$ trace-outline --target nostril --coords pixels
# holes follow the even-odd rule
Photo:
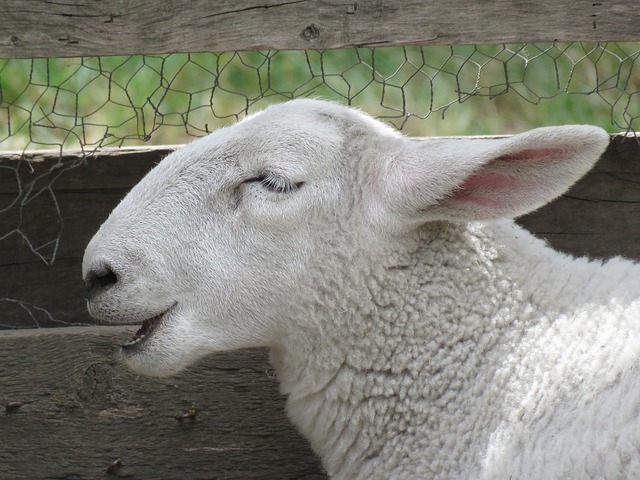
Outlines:
[[[116,274],[109,270],[107,274],[97,275],[94,280],[97,285],[101,287],[108,286],[117,283],[117,278]]]
[[[100,290],[113,286],[118,282],[118,277],[108,265],[105,265],[98,268],[90,270],[85,280],[88,292],[90,295],[95,293]]]

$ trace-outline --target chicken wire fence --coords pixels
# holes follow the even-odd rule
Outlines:
[[[45,59],[0,59],[0,150],[6,151],[4,161],[0,155],[0,176],[10,192],[0,192],[0,253],[3,241],[16,236],[29,248],[34,260],[51,265],[55,261],[64,221],[57,205],[53,184],[65,171],[83,164],[83,157],[105,147],[184,143],[273,103],[301,97],[325,98],[358,107],[412,135],[505,134],[549,124],[591,123],[612,131],[637,131],[640,123],[640,43],[554,43],[538,44],[431,47],[405,47],[311,51],[266,51]],[[55,149],[61,160],[45,172],[29,176],[30,162],[15,160],[22,152],[35,149]],[[0,302],[17,306],[35,319],[43,316],[53,323],[55,319],[38,305],[0,297]],[[44,196],[51,205],[51,218],[33,218],[28,215],[29,203]],[[29,222],[51,222],[48,238],[35,238],[29,232]],[[62,152],[78,148],[82,153],[73,161],[62,161]]]
[[[331,98],[361,108],[413,134],[502,133],[534,124],[521,118],[526,104],[542,106],[534,117],[563,120],[595,119],[600,125],[618,130],[635,130],[640,116],[640,71],[637,62],[640,51],[639,43],[572,43],[462,47],[417,47],[312,51],[239,52],[60,59],[0,59],[0,149],[54,148],[59,149],[184,142],[273,103],[299,97]],[[484,128],[473,128],[480,119]]]

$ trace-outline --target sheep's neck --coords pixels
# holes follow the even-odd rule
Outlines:
[[[319,453],[329,473],[348,478],[356,467],[364,478],[374,478],[378,462],[386,464],[386,473],[398,453],[417,457],[413,465],[424,464],[443,477],[458,475],[467,467],[479,464],[489,437],[500,421],[506,379],[495,378],[508,356],[514,353],[529,333],[562,313],[562,307],[544,308],[535,303],[565,288],[571,272],[558,272],[536,289],[526,287],[527,279],[541,274],[526,252],[515,251],[523,245],[497,247],[487,230],[456,226],[438,225],[439,231],[424,231],[421,240],[401,253],[384,253],[376,260],[361,263],[374,266],[334,281],[341,293],[322,292],[325,298],[308,314],[319,321],[316,335],[304,334],[282,343],[289,346],[272,350],[284,393],[289,394],[288,413]],[[556,254],[537,245],[533,254],[543,270]],[[345,291],[352,302],[344,303]],[[403,441],[415,442],[403,448]],[[334,311],[326,305],[338,305]]]

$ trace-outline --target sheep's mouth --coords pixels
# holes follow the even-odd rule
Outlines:
[[[127,340],[121,345],[124,350],[130,350],[138,348],[155,333],[158,327],[162,322],[168,311],[165,312],[150,318],[143,321],[141,326],[130,339]]]

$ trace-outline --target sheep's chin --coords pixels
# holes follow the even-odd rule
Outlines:
[[[136,333],[122,344],[120,351],[120,359],[124,366],[135,373],[150,376],[168,376],[178,373],[192,363],[184,359],[184,352],[175,349],[176,344],[172,330],[176,323],[181,322],[175,304],[167,310],[144,321]]]
[[[170,359],[164,358],[156,352],[148,352],[142,351],[134,353],[124,353],[121,349],[120,354],[120,360],[127,369],[133,373],[147,377],[168,377],[178,374],[190,365],[183,365],[178,362],[173,363]]]
[[[168,340],[164,338],[163,332],[158,332],[154,335],[154,339],[134,350],[121,348],[120,353],[120,360],[125,367],[134,373],[151,377],[164,377],[177,374],[189,366],[192,362],[185,360],[179,351],[167,347]]]
[[[164,355],[160,352],[154,349],[153,351],[145,351],[148,349],[142,349],[134,353],[129,352],[125,353],[122,349],[120,355],[120,359],[124,366],[133,373],[151,377],[166,377],[178,374],[190,365],[179,362],[173,362],[170,355]]]

